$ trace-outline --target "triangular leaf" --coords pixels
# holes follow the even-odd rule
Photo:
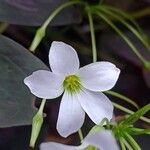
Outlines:
[[[25,0],[0,0],[0,21],[3,22],[7,22],[12,24],[27,25],[33,26],[37,26],[41,25],[56,8],[62,4],[68,1],[68,0]],[[68,8],[64,11],[59,14],[52,22],[53,25],[62,25],[75,23],[79,23],[81,20],[81,16],[78,9],[74,7],[70,7],[72,8]]]
[[[41,69],[48,70],[48,68],[41,61],[20,45],[10,39],[3,36],[0,36],[0,127],[9,127],[13,126],[31,124],[32,118],[35,112],[34,104],[34,100],[35,98],[30,92],[28,88],[24,85],[23,80],[23,79],[34,71],[37,70]]]

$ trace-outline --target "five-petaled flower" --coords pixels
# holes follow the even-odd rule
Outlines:
[[[58,97],[64,92],[60,105],[60,108],[57,123],[57,129],[60,135],[66,137],[71,134],[77,131],[83,125],[85,117],[85,111],[91,119],[95,124],[99,124],[103,118],[111,119],[113,114],[113,106],[109,99],[101,92],[111,89],[114,86],[120,74],[120,70],[112,63],[103,61],[89,64],[79,69],[79,59],[77,54],[75,50],[70,46],[62,42],[58,42],[54,41],[51,46],[49,54],[49,61],[52,72],[51,71],[41,70],[36,71],[31,75],[25,78],[24,82],[29,88],[33,94],[40,98],[51,99]]]
[[[102,130],[104,131],[100,131],[96,133],[90,133],[86,136],[82,142],[83,143],[79,146],[71,146],[58,143],[54,142],[52,142],[42,143],[40,147],[40,150],[83,150],[87,148],[87,150],[95,150],[95,147],[101,150],[119,150],[119,148],[115,139],[114,136],[113,136],[111,131],[107,130]]]

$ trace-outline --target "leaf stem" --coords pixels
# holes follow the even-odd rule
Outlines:
[[[146,134],[150,135],[150,129],[146,129],[136,128],[131,128],[132,134],[133,135],[137,135]]]
[[[106,8],[103,8],[102,6],[98,8],[100,9],[100,10],[116,19],[119,21],[131,31],[142,43],[149,52],[150,52],[150,48],[149,44],[147,40],[145,40],[145,36],[142,35],[144,34],[142,34],[136,30],[133,26],[129,24],[126,20],[119,16],[119,14],[115,13],[112,11]]]
[[[116,107],[116,108],[125,112],[129,114],[133,114],[134,112],[118,104],[114,102],[113,103],[114,107]],[[150,123],[150,119],[142,116],[143,117],[140,117],[141,120],[145,122]]]
[[[109,20],[106,16],[99,12],[95,13],[101,18],[115,30],[124,40],[132,50],[142,62],[144,65],[146,61],[145,59],[139,52],[135,46],[133,44],[124,33],[111,22],[111,20]]]
[[[92,47],[93,58],[93,62],[96,62],[97,60],[97,55],[96,44],[95,33],[94,29],[93,18],[90,10],[87,6],[87,10],[86,8],[87,11],[89,22],[91,35]]]
[[[138,31],[142,33],[142,31],[141,27],[140,27],[132,16],[126,12],[123,11],[117,8],[107,5],[102,4],[104,5],[100,6],[111,11],[119,15],[127,20],[129,20],[138,30]]]
[[[135,150],[141,150],[140,146],[138,145],[136,141],[131,137],[133,136],[131,136],[127,133],[125,133],[125,135],[128,141],[133,148]]]
[[[119,141],[121,148],[121,150],[126,150],[125,144],[124,144],[122,136],[121,138],[120,136]]]
[[[128,150],[133,150],[133,149],[128,142],[124,139],[123,140],[123,141]]]
[[[104,93],[108,94],[115,97],[119,98],[131,104],[138,109],[139,107],[134,101],[127,97],[119,93],[109,90],[110,91],[105,91]]]

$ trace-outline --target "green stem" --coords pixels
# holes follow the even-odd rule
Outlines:
[[[110,10],[115,13],[128,20],[138,29],[138,31],[142,33],[141,30],[142,32],[142,30],[138,24],[137,23],[132,16],[125,12],[121,10],[111,6],[107,5],[104,5],[103,3],[102,7],[106,9]]]
[[[116,13],[116,14],[112,11],[108,9],[101,7],[99,7],[100,10],[109,15],[118,20],[125,26],[133,33],[134,33],[137,38],[142,42],[146,49],[150,52],[150,48],[149,44],[147,40],[145,40],[145,35],[143,38],[143,34],[142,34],[139,32],[131,25],[125,20],[121,17],[120,18],[119,14]]]
[[[128,150],[133,150],[133,149],[128,142],[124,139],[123,140],[123,141]]]
[[[131,128],[132,133],[130,134],[135,135],[147,134],[150,135],[150,129],[146,129],[136,128]]]
[[[83,134],[81,129],[79,129],[78,132],[80,140],[81,144],[83,140],[84,139]]]
[[[142,62],[144,65],[146,61],[143,56],[139,53],[137,49],[133,44],[124,33],[113,24],[106,16],[99,12],[95,13],[101,18],[113,28],[124,40],[132,50]]]
[[[46,99],[43,99],[39,109],[35,116],[33,118],[32,125],[32,129],[30,141],[30,147],[34,148],[35,146],[35,144],[39,135],[39,133],[40,133],[43,122],[43,112],[44,106],[46,102]]]
[[[114,107],[116,107],[116,108],[121,110],[129,114],[133,114],[134,112],[118,104],[117,103],[113,102]],[[140,117],[141,120],[145,122],[150,123],[150,119],[142,116],[143,117]]]
[[[121,138],[120,136],[119,141],[121,148],[121,150],[126,150],[125,144],[124,144],[122,136]]]
[[[105,91],[104,93],[108,94],[115,97],[119,98],[131,104],[138,109],[139,107],[134,101],[127,97],[119,93],[109,90],[110,91]]]
[[[91,35],[92,47],[93,58],[93,62],[96,62],[97,60],[97,55],[96,44],[95,33],[94,29],[93,18],[89,8],[87,8],[87,11],[89,22]]]
[[[44,107],[46,103],[46,99],[43,99],[42,101],[39,109],[38,112],[43,113]]]
[[[81,1],[75,0],[74,1],[70,1],[65,3],[60,6],[55,10],[52,12],[48,18],[39,29],[38,29],[34,38],[29,49],[30,49],[31,52],[35,52],[35,50],[40,43],[43,38],[45,35],[46,30],[49,24],[53,19],[56,15],[57,15],[65,8],[75,4],[82,3]]]
[[[125,133],[125,135],[128,141],[133,148],[135,150],[141,150],[140,146],[138,145],[136,141],[131,137],[133,136],[131,136],[127,133]]]

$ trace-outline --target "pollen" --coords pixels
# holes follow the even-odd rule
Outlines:
[[[74,75],[70,75],[66,77],[63,83],[63,86],[66,91],[72,94],[77,92],[80,91],[81,88],[80,79],[78,76]]]

